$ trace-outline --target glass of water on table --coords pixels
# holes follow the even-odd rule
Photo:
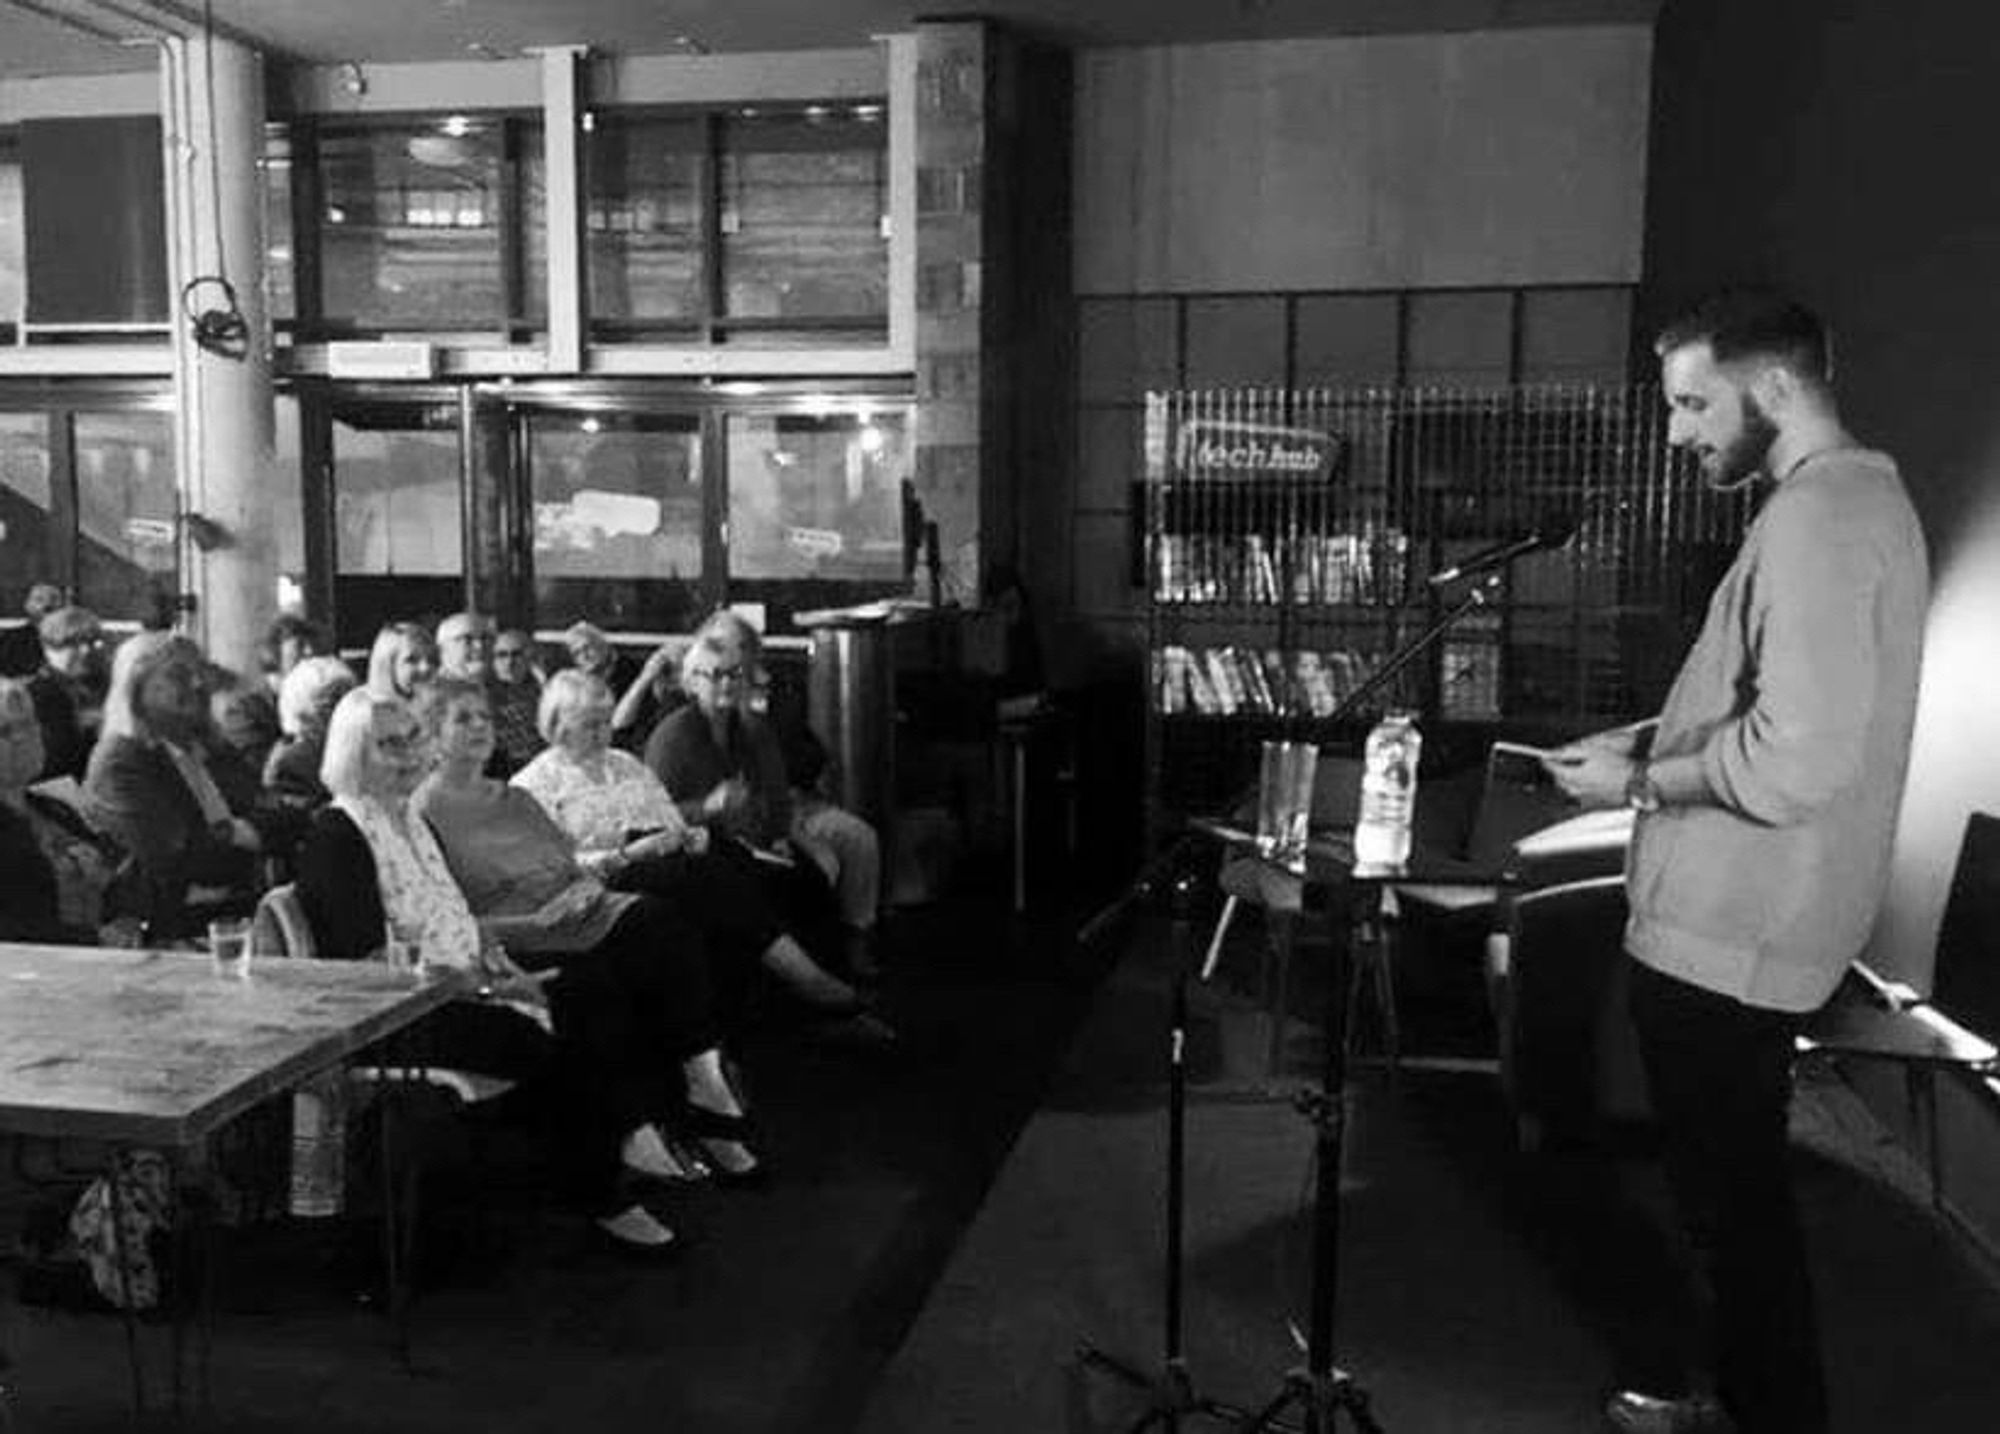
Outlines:
[[[213,965],[218,975],[239,980],[249,979],[251,959],[250,943],[251,923],[247,918],[229,917],[211,920],[207,926],[207,942]]]

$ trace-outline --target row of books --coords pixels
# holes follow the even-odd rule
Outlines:
[[[1170,533],[1155,536],[1151,595],[1156,601],[1173,603],[1276,604],[1286,600],[1301,604],[1371,604],[1400,602],[1405,596],[1409,571],[1407,535],[1391,528],[1366,532],[1274,537],[1256,534],[1226,536]]]
[[[1290,653],[1230,646],[1196,648],[1170,644],[1153,652],[1154,709],[1164,714],[1248,714],[1322,717],[1331,715],[1372,669],[1372,660],[1354,652],[1303,650]]]

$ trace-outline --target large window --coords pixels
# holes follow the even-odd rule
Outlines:
[[[48,581],[66,589],[73,599],[114,620],[142,620],[169,608],[179,585],[181,527],[170,403],[157,384],[109,382],[99,385],[65,385],[61,390],[25,386],[0,394],[0,613],[16,615],[29,584]]]
[[[699,119],[683,117],[600,121],[594,125],[587,153],[589,304],[602,334],[649,332],[665,335],[697,332],[708,312],[704,266],[707,156],[706,127]]]
[[[19,613],[28,587],[35,583],[58,580],[50,538],[52,496],[49,418],[42,413],[0,413],[0,611],[11,617]]]
[[[812,346],[882,343],[888,334],[887,123],[882,102],[673,111],[601,110],[587,117],[582,178],[586,317],[594,341]],[[522,117],[447,115],[416,122],[309,121],[271,139],[266,158],[273,318],[309,341],[346,335],[492,333],[505,342],[531,338],[546,328],[548,222],[540,124]]]
[[[586,161],[589,300],[593,336],[601,340],[694,341],[790,345],[881,342],[886,336],[888,258],[886,125],[880,103],[750,108],[666,115],[608,112],[593,116]]]
[[[319,127],[295,148],[294,185],[304,178],[296,163],[311,150],[317,245],[318,291],[298,296],[300,326],[310,334],[485,331],[509,338],[539,322],[547,279],[540,268],[546,246],[525,241],[544,228],[539,126],[524,120],[453,115],[420,125]]]
[[[910,465],[903,414],[899,411],[832,415],[731,415],[728,419],[729,567],[732,579],[820,579],[869,582],[898,579],[902,576],[901,485]]]
[[[849,340],[864,336],[887,315],[887,159],[881,108],[812,106],[796,114],[746,110],[722,119],[720,154],[720,308],[741,335],[788,336],[806,325]]]
[[[455,575],[462,570],[461,448],[455,407],[440,405],[379,414],[357,409],[340,414],[332,427],[336,572],[338,576],[398,577]]]
[[[701,613],[705,530],[700,423],[694,415],[528,413],[525,419],[533,518],[537,623],[557,627],[584,617],[610,628],[675,631],[690,625]]]
[[[160,594],[176,589],[178,568],[178,493],[174,467],[172,418],[164,412],[77,413],[74,422],[79,537],[77,599],[103,614],[144,613]]]
[[[902,484],[910,475],[908,408],[901,404],[844,407],[840,412],[731,413],[725,416],[728,599],[762,605],[772,631],[786,631],[800,611],[843,605],[905,591]]]

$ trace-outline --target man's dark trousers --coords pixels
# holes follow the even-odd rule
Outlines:
[[[1794,1042],[1803,1018],[1791,1014],[1752,1007],[1632,962],[1630,1003],[1654,1106],[1662,1128],[1668,1177],[1690,1238],[1706,1260],[1714,1289],[1718,1395],[1744,1434],[1821,1434],[1827,1424],[1825,1387],[1812,1294],[1788,1163],[1787,1123]]]

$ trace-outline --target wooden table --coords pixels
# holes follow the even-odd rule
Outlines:
[[[0,943],[0,1134],[161,1148],[171,1159],[177,1180],[204,1140],[241,1113],[330,1069],[451,1001],[456,993],[447,983],[420,983],[378,964],[277,959],[254,960],[246,977],[220,975],[206,954]],[[127,1309],[127,1338],[132,1357],[135,1409],[144,1406],[135,1335]],[[180,1323],[176,1319],[174,1369],[175,1405],[181,1389]]]
[[[0,1133],[188,1148],[245,1110],[330,1068],[452,1000],[454,992],[445,984],[419,984],[378,964],[275,959],[257,960],[244,980],[219,975],[205,954],[46,946],[0,943]]]

